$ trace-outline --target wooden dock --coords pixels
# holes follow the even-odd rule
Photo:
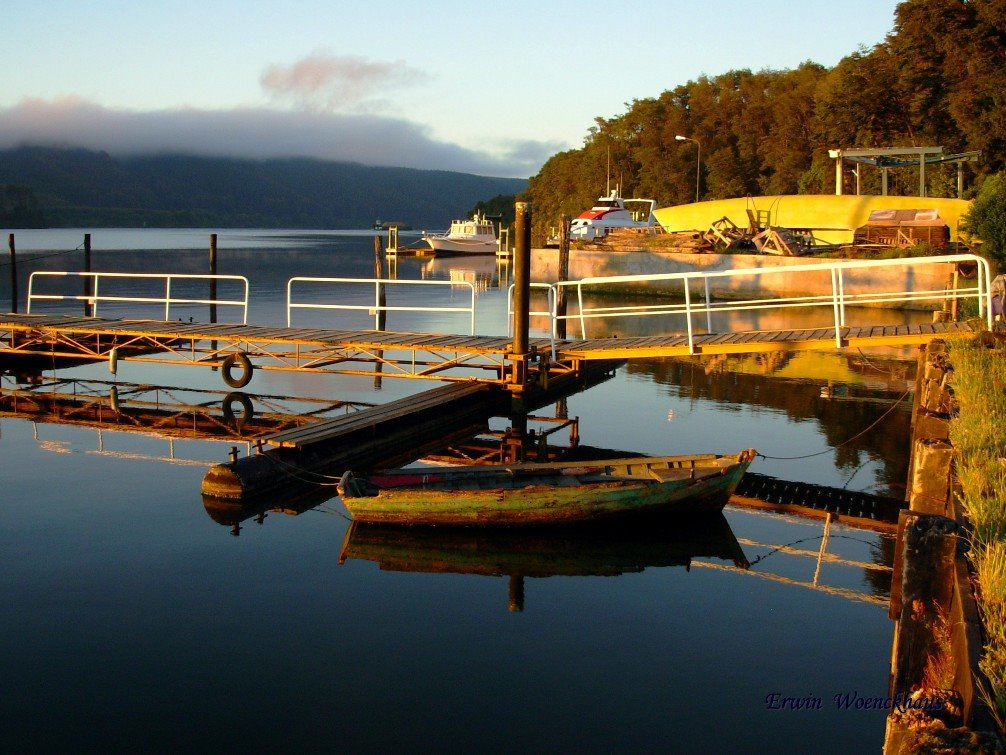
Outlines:
[[[496,384],[518,392],[568,373],[578,373],[586,362],[659,358],[698,354],[706,355],[915,345],[954,335],[974,335],[974,329],[967,323],[941,323],[889,326],[855,326],[841,329],[837,339],[834,328],[701,334],[642,337],[615,337],[580,340],[529,339],[526,354],[515,353],[512,339],[505,337],[314,329],[234,324],[213,324],[36,315],[0,314],[0,359],[106,361],[114,371],[118,363],[131,361],[219,368],[230,387],[242,387],[250,381],[254,370],[307,371],[340,374]]]
[[[506,392],[490,385],[471,382],[466,384],[451,384],[347,415],[276,433],[260,440],[274,448],[212,467],[203,479],[201,490],[204,496],[229,500],[240,500],[305,486],[332,485],[346,469],[373,465],[392,466],[410,462],[428,450],[486,429],[488,418],[501,410],[500,401]]]

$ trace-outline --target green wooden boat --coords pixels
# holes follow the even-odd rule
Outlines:
[[[386,471],[364,477],[345,472],[338,487],[343,503],[356,522],[410,525],[528,525],[567,524],[629,516],[667,514],[690,515],[721,511],[754,457],[756,451],[748,449],[734,456],[708,454],[660,457],[636,457],[588,462],[526,463],[501,466],[447,467],[418,467]]]

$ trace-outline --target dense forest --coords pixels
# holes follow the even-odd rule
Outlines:
[[[528,183],[535,233],[538,239],[565,214],[575,217],[605,190],[607,184],[619,185],[624,196],[654,198],[660,207],[703,199],[791,193],[833,193],[835,162],[828,157],[828,149],[880,147],[943,146],[945,155],[980,150],[980,161],[966,164],[967,183],[971,192],[988,176],[1006,168],[1006,3],[1001,0],[907,0],[897,5],[894,26],[882,44],[852,52],[831,69],[808,61],[794,70],[737,70],[689,82],[650,98],[627,103],[626,113],[609,119],[597,118],[582,148],[555,154]],[[956,196],[956,165],[942,165],[927,169],[927,190],[930,196]],[[891,170],[890,194],[918,193],[918,170]],[[879,193],[880,172],[866,168],[861,173],[862,193]],[[827,14],[822,14],[821,33],[827,33]]]
[[[498,195],[511,195],[526,188],[526,180],[487,177],[455,172],[376,167],[308,159],[247,160],[170,155],[119,157],[82,149],[26,147],[0,152],[0,227],[250,227],[319,229],[370,228],[377,220],[399,222],[417,228],[446,228],[452,219],[463,216],[481,200]]]

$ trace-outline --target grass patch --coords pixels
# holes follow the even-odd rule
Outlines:
[[[1006,721],[1006,347],[997,341],[991,348],[979,339],[949,341],[949,357],[954,370],[951,383],[959,408],[950,425],[950,440],[954,447],[956,474],[960,489],[959,499],[970,528],[970,557],[978,582],[977,598],[986,636],[981,668],[988,679],[990,688],[983,688],[984,696],[994,711],[998,721]]]

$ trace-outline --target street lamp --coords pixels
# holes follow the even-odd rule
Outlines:
[[[697,139],[691,138],[681,135],[676,135],[675,138],[678,141],[690,141],[695,143],[697,148],[696,184],[696,192],[695,201],[699,202],[700,167],[701,163],[701,147],[700,143]]]

